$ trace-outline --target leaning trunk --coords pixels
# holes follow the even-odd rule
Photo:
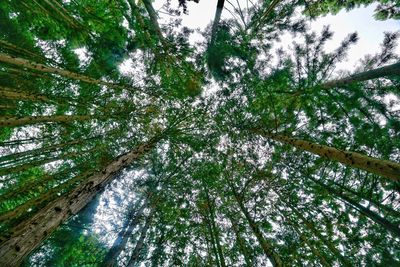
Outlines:
[[[101,266],[104,267],[108,267],[117,266],[117,259],[120,254],[125,247],[128,240],[132,235],[132,232],[139,222],[139,218],[140,219],[146,206],[144,203],[137,212],[134,210],[130,211],[126,222],[122,230],[118,233],[118,237],[114,242],[112,247],[105,257]]]
[[[42,241],[48,237],[56,228],[70,217],[77,213],[91,201],[96,194],[102,190],[106,185],[112,181],[116,174],[124,168],[140,158],[151,149],[154,147],[159,138],[154,138],[149,141],[139,146],[133,150],[123,155],[108,165],[100,172],[90,177],[70,192],[60,197],[47,205],[39,211],[31,218],[21,223],[11,230],[8,235],[1,237],[0,252],[0,266],[19,266],[23,260],[29,253],[40,245]]]
[[[141,231],[139,239],[134,249],[131,257],[127,265],[127,267],[133,267],[137,261],[138,261],[143,248],[145,237],[146,239],[147,232],[150,226],[151,220],[151,215],[152,217],[151,213],[148,218],[147,217],[146,222]]]
[[[5,116],[1,116],[0,119],[0,127],[11,127],[29,125],[40,123],[52,122],[57,123],[65,123],[79,121],[85,121],[89,120],[95,116],[87,115],[51,115],[49,116],[41,116],[25,117]]]
[[[294,146],[299,149],[305,150],[312,153],[328,159],[340,162],[348,166],[364,170],[384,177],[396,182],[400,182],[400,164],[395,162],[380,159],[367,156],[360,153],[337,149],[333,147],[326,146],[295,138],[277,134],[273,134],[258,130],[253,131],[257,133],[279,142]]]
[[[378,78],[392,76],[399,76],[400,74],[400,62],[397,63],[372,70],[371,70],[355,74],[345,78],[331,81],[329,81],[321,85],[322,88],[326,89],[330,89],[336,87],[346,86],[356,82],[360,82]]]

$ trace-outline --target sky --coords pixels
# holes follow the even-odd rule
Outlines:
[[[346,61],[338,66],[338,68],[352,70],[358,61],[366,55],[378,52],[380,48],[380,44],[383,40],[384,32],[392,32],[400,30],[400,21],[390,20],[382,21],[378,21],[373,18],[374,10],[377,4],[373,4],[366,7],[361,7],[347,12],[344,10],[335,15],[328,15],[308,22],[308,24],[313,31],[320,33],[324,25],[330,25],[330,29],[335,33],[331,41],[329,41],[326,47],[328,51],[333,50],[338,47],[341,41],[350,33],[357,31],[359,37],[359,41],[355,46],[351,48]],[[213,21],[217,0],[200,0],[199,3],[188,2],[189,15],[182,15],[182,25],[194,29],[198,28],[203,29]],[[286,35],[282,40],[281,45],[285,48],[292,44],[293,39]],[[154,4],[155,9],[160,9],[166,0],[156,0]],[[193,34],[190,39],[193,43],[202,37],[197,34]],[[229,11],[223,10],[222,18],[230,17]],[[229,2],[225,1],[225,7],[232,11],[233,9]],[[246,0],[237,0],[242,7],[246,6]],[[160,12],[160,23],[163,23],[163,16]],[[174,0],[171,3],[177,5],[178,1]],[[400,54],[400,47],[396,47],[399,54]],[[237,2],[232,0],[231,3]]]

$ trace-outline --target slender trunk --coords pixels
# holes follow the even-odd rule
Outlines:
[[[351,84],[355,82],[360,82],[373,79],[390,76],[399,76],[400,74],[400,62],[394,64],[367,71],[351,75],[351,76],[341,79],[329,81],[321,85],[322,88],[327,89],[332,89],[330,88],[345,86]]]
[[[292,227],[298,235],[301,240],[307,245],[315,256],[319,258],[321,265],[325,267],[330,267],[332,266],[325,258],[320,252],[320,250],[316,248],[311,244],[307,238],[300,230],[296,224],[285,214],[281,211],[280,213],[284,216],[286,220]]]
[[[163,46],[165,50],[168,46],[167,42],[163,35],[160,27],[157,20],[157,16],[156,12],[153,7],[150,0],[143,0],[143,3],[153,25],[153,27],[160,41]]]
[[[266,9],[260,18],[257,20],[256,25],[253,29],[251,35],[254,36],[256,35],[260,27],[265,20],[271,13],[276,6],[281,0],[273,0]]]
[[[48,237],[57,227],[71,216],[77,213],[91,201],[95,195],[105,187],[108,183],[112,181],[116,174],[124,168],[140,158],[155,146],[161,136],[150,140],[118,158],[104,168],[101,172],[94,175],[79,184],[75,189],[51,202],[39,211],[31,218],[21,223],[9,232],[7,236],[0,237],[0,265],[5,267],[12,266],[19,266],[24,258],[34,249],[38,247],[44,239]]]
[[[367,156],[356,152],[336,149],[336,148],[318,144],[303,140],[287,136],[277,134],[273,134],[258,130],[252,131],[276,141],[284,143],[320,156],[327,159],[340,162],[348,166],[364,170],[384,177],[396,182],[400,182],[400,164],[395,162],[389,161]]]
[[[209,212],[209,219],[211,224],[212,230],[212,231],[214,234],[217,250],[220,262],[221,267],[226,267],[226,265],[224,257],[222,248],[220,242],[219,231],[215,221],[215,212],[213,206],[214,208],[215,203],[212,203],[209,196],[208,190],[206,189],[207,204]]]
[[[298,211],[290,202],[286,201],[284,197],[278,192],[274,191],[279,197],[279,199],[287,205],[293,212],[297,217],[301,219],[301,220],[310,231],[329,248],[330,251],[334,254],[335,258],[339,260],[343,266],[349,267],[353,265],[340,253],[340,252],[334,245],[334,244],[324,237],[320,232],[314,225],[314,223],[306,219],[301,212]]]
[[[368,218],[380,225],[388,231],[389,231],[394,235],[400,237],[400,227],[397,225],[380,216],[380,215],[361,205],[361,204],[347,196],[343,193],[313,178],[309,177],[312,180],[319,185],[325,190],[332,194],[346,203],[351,207],[355,209]]]
[[[43,95],[39,95],[35,94],[25,91],[16,91],[15,89],[6,87],[0,86],[0,99],[19,100],[27,100],[50,103],[55,103],[52,101],[47,97]]]
[[[46,61],[46,58],[40,55],[33,53],[32,52],[25,49],[19,47],[11,43],[9,43],[3,40],[0,40],[0,45],[9,51],[13,51],[20,54],[24,54],[31,57],[36,58],[43,62]]]
[[[6,168],[2,167],[0,170],[0,176],[7,175],[7,174],[16,173],[20,172],[25,171],[33,167],[44,165],[44,164],[52,162],[59,160],[66,159],[74,158],[78,156],[80,156],[85,153],[91,152],[97,149],[96,147],[85,151],[73,152],[68,153],[50,157],[30,162],[15,166],[8,167]]]
[[[118,233],[118,237],[113,243],[112,247],[106,255],[101,266],[104,267],[110,267],[117,266],[117,259],[118,257],[125,247],[128,240],[132,235],[133,231],[138,224],[141,217],[146,206],[146,204],[142,204],[142,205],[138,211],[132,210],[129,212],[128,217],[124,225],[122,230]]]
[[[96,117],[92,115],[50,115],[48,116],[38,116],[26,117],[4,116],[0,116],[0,127],[9,127],[29,125],[40,123],[50,122],[61,123],[65,123],[77,121],[86,121]]]
[[[209,211],[205,211],[206,213],[204,216],[207,225],[207,229],[209,233],[210,237],[210,243],[212,247],[213,253],[214,253],[216,266],[218,267],[222,266],[220,264],[219,256],[218,252],[214,235],[210,220],[207,214],[208,212]]]
[[[111,83],[96,79],[77,73],[62,69],[55,68],[21,58],[16,57],[12,56],[2,53],[0,53],[0,62],[9,64],[36,71],[44,73],[56,74],[64,77],[96,85],[104,85],[116,89],[131,89],[117,84]]]
[[[358,197],[359,198],[367,201],[371,203],[377,207],[378,209],[383,210],[388,213],[391,214],[396,217],[400,218],[400,212],[393,209],[392,208],[385,205],[376,200],[367,197],[359,192],[356,191],[340,184],[333,182],[334,185],[338,186],[341,190],[346,191],[351,194]]]
[[[52,152],[58,151],[63,148],[67,146],[71,146],[75,145],[80,144],[89,139],[81,139],[79,140],[75,140],[63,143],[61,143],[54,145],[41,147],[36,149],[28,150],[21,152],[10,154],[0,157],[0,164],[8,164],[10,161],[18,159],[18,161],[32,157],[34,157]]]
[[[214,43],[218,32],[218,28],[222,12],[224,5],[225,0],[218,0],[217,5],[217,6],[213,23],[212,28],[211,36],[210,47],[214,46]]]
[[[136,245],[132,253],[132,255],[127,265],[127,267],[134,267],[135,264],[139,259],[140,258],[147,232],[150,226],[151,220],[151,216],[153,215],[149,215],[149,216],[146,220],[146,222],[141,231],[141,233]]]
[[[241,198],[234,188],[233,184],[229,183],[232,191],[236,200],[241,211],[244,215],[253,233],[256,237],[263,250],[265,254],[271,262],[271,264],[275,267],[280,267],[284,266],[282,260],[273,247],[273,245],[266,239],[264,237],[261,231],[256,223],[252,218],[241,199]]]
[[[251,259],[251,255],[250,254],[247,246],[245,241],[241,235],[237,223],[232,217],[233,216],[228,215],[230,221],[232,225],[232,229],[235,234],[239,247],[240,251],[242,254],[246,263],[246,266],[250,267],[253,266]]]

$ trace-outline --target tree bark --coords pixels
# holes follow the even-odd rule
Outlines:
[[[39,246],[41,242],[51,234],[57,227],[71,216],[77,213],[91,201],[95,195],[111,181],[112,181],[116,174],[124,168],[140,158],[155,146],[155,145],[162,136],[158,136],[145,143],[138,146],[131,151],[119,157],[114,161],[108,165],[100,172],[90,177],[68,193],[58,198],[40,210],[31,218],[21,223],[10,231],[7,236],[0,237],[0,266],[9,267],[19,266],[25,257],[33,250]]]
[[[218,29],[219,24],[223,8],[224,8],[224,4],[225,0],[218,0],[216,10],[212,27],[211,38],[210,43],[210,47],[214,46],[214,43],[217,35]]]
[[[373,79],[390,76],[400,76],[400,62],[394,64],[367,71],[351,75],[351,76],[341,79],[329,81],[320,86],[324,89],[332,89],[330,88],[345,86],[356,82],[360,82]]]
[[[337,161],[351,167],[361,169],[384,177],[396,182],[400,182],[400,164],[395,162],[380,159],[367,156],[360,153],[340,150],[335,148],[310,142],[292,137],[277,134],[273,134],[258,130],[254,130],[254,132],[267,137],[273,140],[293,146],[299,149],[302,149],[330,160]]]
[[[40,123],[50,122],[61,123],[65,123],[77,121],[86,121],[96,117],[95,116],[89,115],[50,115],[48,116],[38,116],[26,117],[4,116],[0,116],[0,127],[11,127],[29,125]]]
[[[0,86],[0,99],[19,100],[27,100],[50,103],[55,103],[47,97],[43,95],[39,95],[27,92],[21,91],[16,91],[15,89],[6,87]]]
[[[77,80],[88,83],[96,85],[104,85],[116,89],[133,89],[117,84],[111,83],[96,79],[77,73],[66,70],[61,69],[48,66],[38,63],[21,58],[16,57],[12,56],[2,53],[0,53],[0,62],[1,62],[13,65],[32,70],[44,73],[56,74],[70,79]]]
[[[232,230],[234,231],[236,238],[237,241],[239,245],[240,250],[245,260],[246,264],[246,266],[250,267],[253,266],[251,259],[251,254],[250,256],[249,251],[245,241],[241,235],[237,223],[232,217],[233,216],[228,215],[228,217],[232,225]]]

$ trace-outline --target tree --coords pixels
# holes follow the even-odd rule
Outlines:
[[[310,18],[368,4],[372,1],[291,1],[215,1],[217,6],[212,24],[201,32],[205,40],[194,45],[189,38],[194,31],[180,25],[181,15],[196,15],[188,10],[188,1],[168,1],[159,9],[149,0],[109,0],[67,1],[47,0],[43,1],[1,1],[0,7],[0,266],[267,266],[398,266],[400,169],[399,56],[395,53],[399,33],[385,33],[380,52],[362,57],[354,71],[337,71],[338,63],[344,60],[351,46],[357,46],[358,35],[351,32],[335,49],[328,52],[325,47],[335,35],[327,26],[318,34],[307,28]],[[377,13],[379,19],[396,18],[398,4],[380,0]],[[288,49],[279,47],[278,40],[285,34],[298,36]]]

